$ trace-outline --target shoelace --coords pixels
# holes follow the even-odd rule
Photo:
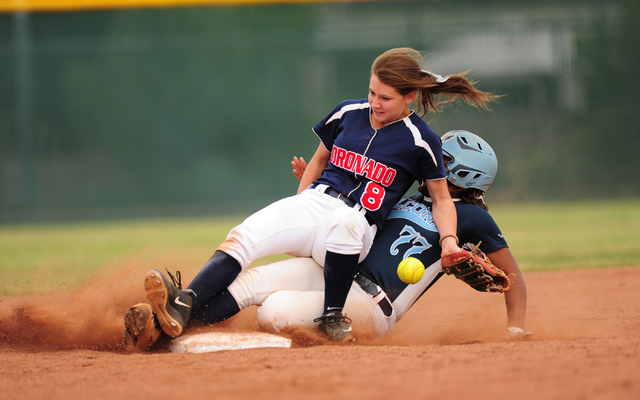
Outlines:
[[[352,320],[344,315],[340,314],[336,314],[332,315],[322,316],[313,320],[316,322],[337,323],[339,323],[344,321],[351,325],[352,321]]]
[[[180,271],[176,271],[176,273],[177,281],[167,268],[165,268],[166,271],[170,278],[171,278],[173,285],[177,287],[181,290],[182,290],[181,279],[181,275]]]
[[[197,294],[191,289],[187,289],[183,290],[182,288],[181,281],[181,275],[180,271],[176,271],[176,275],[177,279],[171,274],[167,268],[164,268],[171,279],[174,286],[178,287],[181,291],[189,293],[197,297]]]

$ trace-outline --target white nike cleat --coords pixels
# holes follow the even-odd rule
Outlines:
[[[173,283],[168,280],[159,270],[151,270],[145,275],[144,287],[147,297],[162,329],[168,335],[174,337],[181,334],[189,319],[191,311],[192,297],[196,294],[190,289],[182,290],[180,272],[176,272],[177,280],[167,271]]]

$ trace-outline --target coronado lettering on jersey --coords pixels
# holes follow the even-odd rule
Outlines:
[[[397,173],[396,170],[374,160],[357,153],[343,149],[334,145],[332,149],[330,162],[334,165],[348,171],[354,172],[386,187],[392,183]]]
[[[415,201],[410,198],[404,198],[394,206],[393,211],[405,211],[410,213],[416,216],[427,223],[428,225],[436,227],[434,222],[431,208],[425,204],[421,202]]]

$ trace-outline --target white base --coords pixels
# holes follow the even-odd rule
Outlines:
[[[193,334],[181,336],[171,341],[168,349],[174,353],[206,353],[227,350],[237,350],[269,347],[282,348],[291,348],[291,340],[283,337],[267,333],[259,332],[209,332],[207,333]]]

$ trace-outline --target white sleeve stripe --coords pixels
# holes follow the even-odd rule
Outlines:
[[[327,120],[325,124],[326,125],[333,121],[334,120],[342,118],[342,117],[346,112],[356,110],[368,108],[370,108],[370,104],[368,102],[366,103],[361,103],[348,105],[344,107],[339,111],[335,113],[332,117]]]
[[[405,118],[404,121],[406,125],[411,131],[414,138],[414,142],[416,146],[424,148],[430,155],[436,167],[438,166],[438,162],[433,152],[428,143],[423,140],[419,130],[414,124],[412,124],[409,118]]]
[[[443,177],[441,178],[425,179],[423,180],[426,181],[436,181],[445,179],[448,177]],[[455,202],[455,199],[454,200]]]

